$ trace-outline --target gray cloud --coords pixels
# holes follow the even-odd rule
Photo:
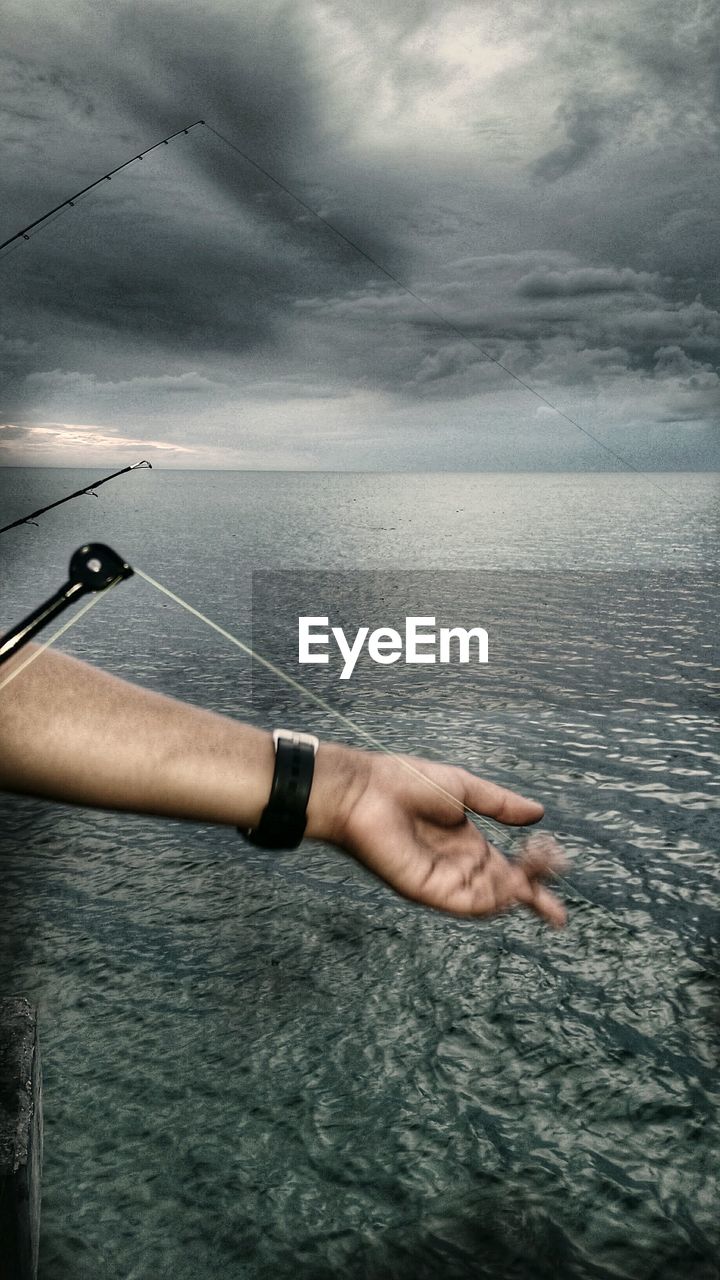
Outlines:
[[[532,298],[544,298],[578,296],[597,293],[620,292],[636,292],[657,287],[659,282],[656,275],[645,272],[640,273],[628,268],[621,269],[589,267],[563,271],[536,271],[521,278],[517,285],[517,294]]]
[[[565,137],[564,141],[541,156],[534,164],[533,171],[537,176],[548,181],[556,181],[589,159],[605,141],[615,133],[637,109],[637,103],[603,101],[596,92],[586,92],[575,92],[568,101],[562,103],[557,112],[557,118]]]
[[[710,51],[719,19],[707,3],[686,12],[668,0],[599,6],[579,0],[569,21],[564,3],[494,3],[477,9],[447,0],[400,0],[379,14],[344,1],[239,5],[217,0],[196,11],[181,3],[119,3],[109,11],[81,0],[41,3],[34,16],[13,0],[4,17],[0,123],[8,232],[160,135],[202,116],[334,222],[453,323],[453,333],[221,143],[198,130],[125,172],[1,263],[4,309],[0,380],[3,417],[32,431],[51,421],[92,424],[94,442],[144,439],[196,451],[197,461],[274,460],[278,417],[303,436],[301,455],[320,465],[345,465],[347,433],[332,424],[352,422],[353,464],[383,466],[383,443],[407,404],[420,432],[439,434],[461,404],[476,409],[465,430],[498,431],[506,411],[534,428],[537,403],[476,350],[480,346],[559,404],[596,423],[601,397],[626,412],[629,448],[656,423],[717,422],[720,291],[718,280],[717,80]],[[52,450],[54,437],[26,434],[23,445]],[[698,466],[714,459],[703,440]],[[573,438],[563,447],[572,466]]]

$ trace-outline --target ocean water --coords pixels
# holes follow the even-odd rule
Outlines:
[[[374,1280],[717,1277],[720,1007],[717,650],[718,477],[709,475],[424,475],[138,472],[1,536],[0,626],[10,625],[62,582],[71,550],[91,538],[104,541],[222,625],[290,666],[285,614],[300,605],[379,625],[427,608],[452,624],[483,623],[491,635],[488,667],[380,671],[365,661],[343,686],[334,671],[310,670],[301,678],[388,747],[454,761],[545,802],[545,824],[566,846],[572,866],[558,888],[569,909],[569,927],[554,934],[520,911],[491,921],[461,921],[402,901],[340,851],[309,842],[287,856],[250,849],[229,829],[86,811],[7,796],[0,801],[0,873],[3,897],[0,991],[26,995],[40,1007],[46,1128],[40,1280],[228,1277]],[[61,641],[64,649],[150,687],[259,723],[294,723],[346,741],[349,732],[284,688],[263,682],[240,653],[136,577],[113,590]],[[0,524],[89,481],[92,472],[0,471]]]

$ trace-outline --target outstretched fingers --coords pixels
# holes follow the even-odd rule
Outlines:
[[[482,916],[505,912],[521,905],[531,910],[551,926],[558,928],[566,923],[567,913],[560,899],[548,889],[543,880],[557,873],[567,865],[564,854],[552,837],[531,837],[524,845],[518,860],[509,861],[496,847],[485,842],[485,856],[477,861],[479,874],[472,885],[472,892],[459,894],[457,901],[462,897],[462,908],[465,913]],[[531,840],[537,847],[529,848]]]
[[[500,875],[505,882],[506,891],[511,895],[511,905],[520,904],[527,907],[553,927],[560,928],[567,922],[567,912],[559,898],[547,888],[544,881],[547,877],[557,874],[567,866],[566,859],[559,845],[551,836],[531,837],[523,844],[518,861],[510,863],[500,855],[505,866]]]
[[[555,873],[565,864],[562,852],[551,837],[543,837],[542,848],[522,853],[519,861],[510,861],[471,826],[472,838],[467,832],[457,836],[454,842],[449,841],[445,850],[439,849],[437,842],[423,848],[420,860],[418,845],[406,865],[413,872],[409,879],[397,887],[415,900],[452,914],[470,917],[488,917],[521,906],[528,908],[550,925],[559,928],[567,922],[564,905],[543,883],[544,878]]]
[[[517,900],[532,910],[552,927],[559,928],[563,927],[567,921],[567,913],[565,907],[558,897],[537,880],[529,880],[525,877],[525,883],[518,887]]]

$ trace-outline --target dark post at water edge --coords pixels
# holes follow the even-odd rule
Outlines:
[[[0,1000],[0,1280],[36,1280],[38,1259],[42,1154],[42,1086],[36,1012],[24,998]]]

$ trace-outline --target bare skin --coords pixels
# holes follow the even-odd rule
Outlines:
[[[145,690],[57,652],[47,651],[0,692],[0,789],[87,806],[250,827],[256,825],[269,794],[274,760],[271,735],[263,730]],[[519,859],[511,862],[489,843],[466,815],[465,808],[511,826],[536,823],[544,816],[542,805],[457,768],[411,757],[394,757],[323,742],[318,752],[308,811],[307,836],[334,843],[358,859],[401,895],[444,912],[483,918],[522,904],[554,928],[565,924],[565,908],[544,882],[565,865],[560,849],[549,836],[531,838]],[[0,669],[3,678],[27,656],[27,649]]]
[[[566,910],[556,895],[549,891],[543,881],[566,868],[566,860],[558,844],[547,834],[528,838],[518,861],[510,861],[491,844],[465,814],[463,807],[507,825],[527,825],[539,821],[545,813],[541,804],[472,775],[466,770],[410,757],[365,755],[362,764],[367,780],[342,817],[342,824],[331,838],[377,874],[403,896],[439,910],[461,916],[489,916],[523,904],[555,928],[566,924]],[[447,797],[426,784],[417,772],[445,790]],[[403,760],[413,765],[413,773],[403,767]]]

